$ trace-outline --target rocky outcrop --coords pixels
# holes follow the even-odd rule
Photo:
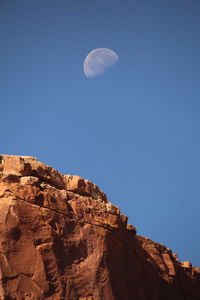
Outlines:
[[[0,299],[30,299],[109,300],[148,300],[200,300],[200,269],[194,267],[188,262],[179,262],[176,255],[167,248],[146,238],[137,235],[135,226],[127,225],[127,217],[121,214],[119,208],[111,204],[107,199],[105,194],[93,183],[78,176],[64,175],[31,157],[0,155]]]

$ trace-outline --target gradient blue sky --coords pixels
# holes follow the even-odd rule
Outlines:
[[[138,233],[164,244],[178,254],[180,260],[189,260],[195,265],[200,266],[200,184],[200,117],[200,0],[128,0],[124,1],[110,0],[92,1],[58,0],[0,0],[0,102],[1,114],[0,123],[1,137],[0,152],[4,154],[27,155],[33,156],[66,174],[77,174],[98,184],[106,193],[113,204],[120,206],[122,213],[129,215],[129,222],[137,227]],[[88,52],[99,47],[106,47],[115,51],[119,57],[118,63],[111,70],[100,77],[89,79],[83,75],[83,61]]]

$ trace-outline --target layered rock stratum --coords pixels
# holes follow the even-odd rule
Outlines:
[[[192,266],[189,262],[179,262],[177,256],[168,248],[147,238],[137,235],[135,227],[127,224],[127,216],[120,214],[120,209],[110,203],[103,192],[93,183],[78,176],[65,175],[31,157],[20,156],[0,155],[0,299],[32,299],[107,300],[200,300],[200,269]]]

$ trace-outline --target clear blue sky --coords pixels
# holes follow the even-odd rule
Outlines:
[[[34,156],[65,174],[77,174],[98,184],[106,193],[113,204],[120,206],[122,213],[129,215],[129,222],[137,227],[138,233],[166,245],[179,255],[180,260],[189,260],[195,265],[200,266],[200,124],[200,0],[128,0],[124,1],[110,0],[81,0],[77,1],[73,0],[0,0],[0,101],[1,107],[0,127],[1,133],[0,152],[5,154],[26,155]],[[119,55],[119,61],[111,70],[100,77],[89,79],[83,75],[83,61],[88,52],[99,47],[111,48]]]

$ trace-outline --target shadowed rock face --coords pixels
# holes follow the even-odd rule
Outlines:
[[[179,262],[171,250],[146,238],[136,235],[135,227],[127,224],[127,217],[120,214],[120,210],[108,201],[105,194],[94,184],[78,176],[62,175],[52,168],[31,157],[0,155],[0,299],[32,299],[111,300],[200,300],[200,269],[191,266],[189,262]]]

